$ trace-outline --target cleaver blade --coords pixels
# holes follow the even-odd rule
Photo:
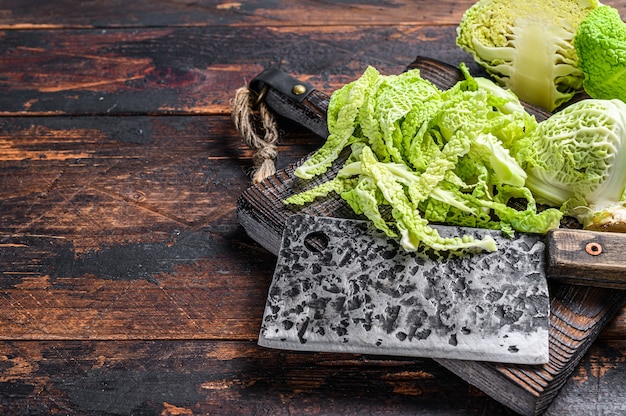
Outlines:
[[[414,357],[442,358],[524,364],[548,363],[549,298],[545,270],[545,244],[540,235],[524,234],[515,239],[508,238],[499,231],[447,226],[435,226],[442,236],[474,235],[478,239],[488,232],[497,241],[499,250],[493,253],[481,252],[462,256],[428,251],[406,252],[396,240],[375,229],[371,222],[296,214],[287,220],[275,270],[268,295],[258,342],[261,346],[281,349],[322,352],[343,352]]]

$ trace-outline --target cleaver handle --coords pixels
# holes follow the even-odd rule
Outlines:
[[[598,232],[576,229],[560,229],[549,231],[547,238],[547,276],[572,284],[619,289],[626,289],[626,233],[606,232]]]

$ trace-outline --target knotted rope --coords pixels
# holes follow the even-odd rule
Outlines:
[[[241,87],[236,92],[234,100],[233,98],[231,117],[245,144],[249,147],[254,150],[252,159],[254,168],[253,169],[252,179],[254,183],[258,183],[267,177],[273,175],[276,171],[274,163],[278,155],[277,148],[278,136],[279,136],[275,120],[273,115],[263,100],[264,91],[259,94],[254,92],[247,87]],[[262,138],[257,132],[257,128],[259,120],[264,133]],[[258,113],[255,111],[258,107]]]

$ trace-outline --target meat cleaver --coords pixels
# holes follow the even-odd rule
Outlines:
[[[281,349],[427,357],[529,364],[540,364],[548,361],[549,300],[547,283],[544,274],[544,244],[541,238],[529,234],[514,240],[506,239],[500,232],[447,226],[437,227],[442,236],[489,232],[502,248],[495,253],[477,253],[465,256],[438,254],[426,251],[406,252],[396,241],[373,227],[369,221],[323,217],[295,214],[287,220],[275,271],[269,291],[258,343],[262,346]]]
[[[443,237],[470,235],[478,239],[489,233],[498,243],[498,251],[469,253],[464,255],[434,252],[428,248],[408,253],[394,240],[377,229],[369,221],[294,214],[286,222],[273,279],[269,291],[258,343],[264,347],[294,350],[357,353],[455,359],[524,364],[540,364],[548,362],[549,298],[546,272],[558,271],[562,265],[549,265],[551,258],[573,257],[584,267],[587,259],[597,256],[594,250],[617,248],[626,241],[626,235],[558,229],[547,237],[534,234],[519,234],[513,239],[498,231],[451,226],[434,226]],[[621,270],[622,282],[626,273],[626,266],[616,262],[613,267]],[[586,238],[592,243],[570,244],[575,241],[584,243]],[[606,238],[598,242],[597,234]]]

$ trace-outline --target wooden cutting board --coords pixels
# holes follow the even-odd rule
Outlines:
[[[435,360],[440,364],[503,404],[523,415],[536,415],[542,413],[554,398],[587,350],[605,326],[626,302],[626,291],[594,288],[550,282],[551,315],[550,320],[550,361],[543,365],[517,365],[442,359]],[[286,206],[282,201],[286,198],[327,180],[334,176],[341,163],[340,159],[327,173],[311,181],[303,180],[294,176],[294,171],[299,163],[289,166],[258,184],[247,189],[239,198],[237,210],[239,221],[248,233],[255,241],[274,254],[278,253],[285,220],[295,213],[344,218],[357,218],[349,206],[337,196],[331,195],[304,207],[295,208]],[[419,58],[407,68],[419,68],[423,76],[442,88],[447,88],[460,78],[456,69],[429,59]],[[550,114],[528,106],[529,111],[540,121]]]

